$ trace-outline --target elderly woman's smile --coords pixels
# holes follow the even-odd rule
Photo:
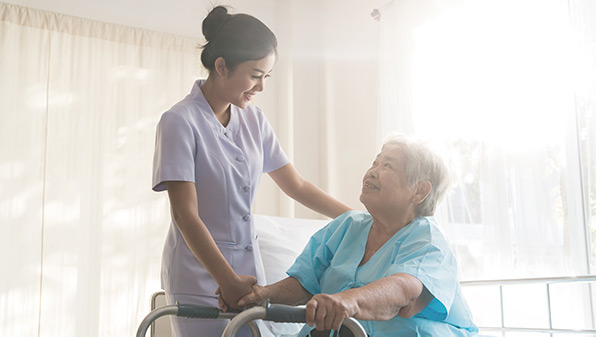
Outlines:
[[[380,189],[369,181],[365,180],[363,185],[363,189],[375,189],[377,190]]]
[[[415,187],[409,186],[406,171],[407,158],[401,145],[393,144],[388,144],[383,147],[381,152],[377,155],[371,166],[366,172],[363,178],[363,185],[360,200],[371,214],[376,217],[390,217],[394,219],[396,212],[408,222],[414,215],[412,200],[412,196],[415,191]],[[406,224],[400,224],[402,226]]]

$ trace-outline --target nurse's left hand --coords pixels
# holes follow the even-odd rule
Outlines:
[[[332,295],[326,294],[318,294],[312,297],[306,305],[306,321],[309,326],[315,326],[317,330],[338,330],[345,319],[354,316],[356,313],[356,305],[344,292]]]
[[[223,312],[227,312],[229,308],[228,309],[228,305],[225,302],[222,295],[221,294],[221,288],[218,287],[216,291],[215,290],[215,295],[219,296],[218,297],[218,306]]]

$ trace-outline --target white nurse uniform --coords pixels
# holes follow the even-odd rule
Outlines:
[[[200,89],[205,80],[199,80],[194,85],[190,94],[162,115],[157,127],[153,171],[153,191],[166,190],[165,181],[186,181],[195,183],[200,218],[206,225],[220,250],[237,274],[257,276],[260,284],[266,283],[251,213],[258,184],[263,173],[277,170],[289,162],[263,112],[251,104],[245,110],[231,104],[230,120],[226,128],[218,121]],[[168,302],[183,301],[202,305],[217,306],[217,299],[214,293],[218,286],[210,275],[195,257],[185,242],[173,219],[165,243],[162,260],[162,287],[166,291]],[[201,327],[201,335],[212,336],[214,332],[208,332]],[[183,336],[185,328],[178,326]],[[193,337],[199,332],[193,331]]]

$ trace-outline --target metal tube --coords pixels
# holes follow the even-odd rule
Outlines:
[[[226,327],[221,337],[231,337],[235,336],[238,331],[241,327],[249,322],[253,321],[257,319],[263,319],[266,314],[266,307],[254,307],[250,309],[244,311],[235,316]]]
[[[550,288],[550,284],[548,283],[546,283],[547,300],[548,316],[549,329],[552,330],[553,327],[552,322],[552,316],[551,303]],[[551,337],[554,335],[551,333],[549,333],[549,336]]]
[[[234,318],[231,321],[226,327],[221,337],[233,337],[243,325],[247,323],[256,319],[264,319],[267,314],[267,308],[263,307],[254,307],[240,313]],[[364,329],[360,323],[355,319],[351,317],[343,321],[342,325],[353,333],[355,337],[368,337]]]
[[[150,312],[141,323],[137,331],[136,337],[145,337],[147,331],[153,322],[159,318],[166,315],[179,315],[179,305],[168,305],[156,309]],[[258,328],[255,322],[251,321],[247,323],[249,327],[253,337],[262,337]],[[231,319],[238,315],[237,313],[229,312],[219,312],[217,319],[218,318],[227,319]]]
[[[530,284],[541,283],[548,283],[552,284],[557,283],[569,283],[592,282],[596,282],[596,275],[584,275],[586,276],[564,277],[557,277],[537,278],[515,279],[487,280],[466,281],[462,281],[459,283],[463,286],[479,286],[502,285],[507,285],[505,286],[514,285]]]
[[[343,321],[342,325],[349,329],[354,335],[354,337],[367,337],[366,331],[364,329],[360,323],[355,319],[351,317]]]
[[[501,327],[505,327],[504,308],[503,288],[503,286],[501,285],[499,286],[500,304],[501,322]]]
[[[590,334],[596,334],[596,330],[592,329],[556,329],[534,328],[510,327],[482,327],[481,329],[484,331],[510,332],[530,332],[558,334],[558,333],[573,334],[579,334],[583,335]]]
[[[178,305],[170,305],[158,308],[149,313],[141,323],[137,331],[136,337],[145,337],[146,332],[153,322],[157,319],[162,316],[169,315],[176,315],[178,312]]]

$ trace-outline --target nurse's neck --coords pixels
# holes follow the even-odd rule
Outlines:
[[[227,100],[222,97],[221,92],[217,85],[216,81],[210,76],[200,88],[204,96],[211,108],[215,116],[220,123],[225,127],[227,126],[230,120],[230,108],[231,104]]]

